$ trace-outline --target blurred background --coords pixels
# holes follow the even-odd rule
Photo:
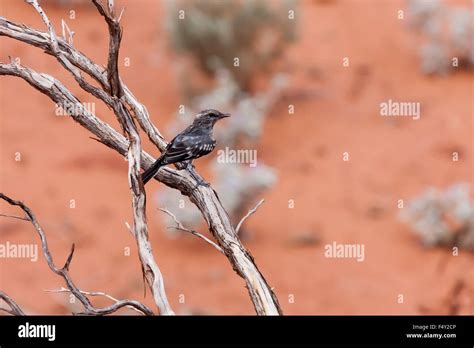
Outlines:
[[[218,151],[195,162],[197,169],[213,184],[235,224],[264,197],[265,203],[245,222],[240,236],[277,295],[285,314],[474,314],[474,208],[470,186],[473,181],[473,1],[334,0],[176,1],[137,0],[132,2],[116,1],[116,9],[126,6],[121,23],[124,29],[119,68],[123,80],[148,110],[153,121],[168,140],[188,124],[199,110],[211,107],[233,115],[216,126],[215,137],[220,151],[244,150],[257,161],[218,159]],[[73,242],[77,246],[70,273],[81,290],[106,292],[115,297],[141,300],[154,309],[150,293],[144,300],[141,270],[134,241],[125,224],[132,223],[131,204],[124,159],[90,138],[90,133],[59,112],[53,102],[18,78],[0,77],[0,191],[29,205],[46,231],[55,261],[62,265]],[[187,198],[155,181],[147,185],[149,231],[155,255],[164,277],[166,289],[172,308],[179,314],[254,314],[243,280],[235,274],[225,257],[198,238],[169,228],[174,223],[157,208],[168,208],[188,227],[209,235],[200,214]],[[34,314],[67,314],[82,308],[66,294],[46,292],[64,286],[62,279],[52,273],[40,252],[38,259],[0,258],[0,288],[13,297],[26,312]],[[40,1],[59,34],[63,18],[74,33],[74,46],[100,64],[106,64],[108,41],[107,26],[90,1]],[[56,60],[36,48],[1,37],[0,60],[8,63],[10,55],[36,71],[48,73],[65,83],[81,101],[94,108],[97,116],[119,129],[112,112],[82,90]],[[38,244],[37,235],[29,222],[0,217],[0,244]],[[0,0],[1,17],[45,31],[43,23],[32,7],[18,0]],[[364,246],[364,259],[327,257],[326,250],[335,243]],[[382,104],[408,102],[421,107],[418,116],[383,116]],[[144,149],[156,157],[160,153],[142,136]],[[21,214],[1,202],[0,214]],[[94,298],[96,305],[106,305],[107,300]]]

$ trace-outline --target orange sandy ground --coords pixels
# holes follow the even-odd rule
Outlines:
[[[460,71],[443,78],[420,75],[416,46],[420,41],[395,14],[406,5],[403,1],[306,1],[297,13],[299,21],[299,40],[287,53],[287,68],[290,72],[290,88],[272,110],[258,148],[259,160],[278,169],[278,186],[264,194],[266,202],[247,224],[253,238],[245,242],[263,273],[274,288],[285,314],[445,314],[459,304],[457,313],[474,314],[474,255],[463,251],[456,258],[446,249],[424,249],[409,228],[398,221],[397,200],[414,197],[430,186],[444,188],[458,181],[472,182],[472,73]],[[116,297],[142,300],[153,308],[152,296],[143,297],[141,273],[133,238],[124,225],[131,220],[131,205],[124,159],[91,139],[86,131],[66,117],[55,117],[53,102],[16,77],[1,77],[1,191],[25,202],[33,209],[46,231],[55,260],[62,265],[73,242],[77,248],[70,272],[83,290],[107,292]],[[169,300],[177,313],[254,314],[243,280],[235,274],[224,257],[194,236],[169,239],[152,196],[161,186],[155,182],[147,186],[150,234],[157,260],[164,275]],[[122,76],[137,97],[147,106],[153,119],[164,130],[180,103],[175,57],[167,47],[163,26],[164,8],[162,1],[136,1],[128,3],[123,19],[124,35],[121,56],[130,58],[131,67],[121,67]],[[1,259],[0,288],[15,298],[29,313],[62,314],[80,310],[79,304],[69,305],[67,295],[42,291],[63,286],[63,281],[49,270],[41,255],[37,263],[22,259]],[[75,33],[75,47],[105,64],[108,37],[105,23],[91,6],[76,8],[76,19],[67,21]],[[7,62],[8,56],[20,57],[23,64],[54,75],[69,86],[83,101],[92,101],[54,59],[35,48],[2,37],[0,59]],[[379,102],[389,99],[422,102],[422,120],[380,118]],[[0,243],[38,243],[38,239],[30,223],[1,217]],[[2,0],[1,16],[44,30],[40,19],[30,7],[18,1]],[[325,243],[365,243],[365,261],[324,258]],[[60,18],[67,18],[68,8],[44,7],[60,31]],[[311,232],[321,240],[316,245],[296,246],[294,241]],[[97,103],[97,115],[117,126],[112,113]],[[0,213],[21,214],[2,202]],[[296,115],[287,115],[287,104],[295,104]],[[460,162],[451,161],[452,151],[460,152]],[[342,162],[342,152],[350,152],[350,162]],[[350,67],[344,68],[341,60],[350,56]],[[14,162],[15,152],[21,152],[22,162]],[[295,199],[295,209],[288,209],[288,199]],[[455,286],[462,283],[460,294],[453,296]],[[157,151],[147,143],[144,147],[156,156]],[[69,209],[69,200],[76,200],[76,209]],[[125,247],[131,247],[131,256],[124,256]],[[108,301],[94,298],[97,305]],[[397,303],[401,293],[405,301]]]

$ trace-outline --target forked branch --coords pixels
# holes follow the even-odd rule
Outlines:
[[[4,292],[0,290],[0,299],[2,299],[10,308],[11,309],[7,309],[0,306],[0,310],[8,313],[12,315],[21,316],[27,315],[24,312],[16,302],[8,295]]]
[[[128,306],[134,307],[142,313],[148,315],[153,315],[153,312],[145,305],[133,300],[121,300],[108,307],[100,308],[94,307],[90,301],[74,283],[69,273],[69,269],[74,253],[74,243],[72,246],[71,251],[63,267],[60,268],[54,263],[52,255],[50,251],[45,233],[31,209],[24,204],[23,202],[15,200],[0,192],[0,198],[11,205],[20,207],[26,215],[25,218],[32,223],[32,224],[40,238],[43,254],[51,271],[63,278],[69,291],[81,302],[85,310],[84,312],[78,314],[95,315],[104,315],[113,313],[123,307]],[[11,309],[18,315],[25,315],[20,311],[18,311],[18,306]],[[9,306],[15,303],[10,299]],[[5,293],[1,297],[5,300]]]

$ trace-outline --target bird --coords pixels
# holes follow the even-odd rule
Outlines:
[[[188,165],[192,165],[192,160],[206,155],[213,151],[216,145],[216,141],[212,136],[213,128],[217,121],[224,118],[230,117],[230,113],[225,113],[212,109],[206,109],[197,114],[192,124],[177,135],[171,140],[159,158],[155,161],[151,167],[142,173],[143,186],[155,175],[162,166],[175,163],[188,161]],[[203,182],[195,177],[200,185]]]

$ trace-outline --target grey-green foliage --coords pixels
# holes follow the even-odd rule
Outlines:
[[[458,66],[472,69],[474,66],[474,11],[472,7],[458,7],[444,3],[439,0],[408,0],[408,12],[411,26],[421,34],[425,40],[420,49],[421,61],[421,69],[424,73],[433,74],[440,74],[447,73],[453,66],[453,59],[457,57],[457,62]]]
[[[281,56],[286,45],[294,40],[295,36],[296,19],[289,19],[289,11],[295,9],[295,0],[288,0],[196,0],[192,1],[177,1],[168,3],[167,28],[172,46],[178,51],[192,56],[202,70],[212,76],[219,69],[225,68],[233,74],[234,78],[243,90],[247,90],[254,75],[269,72],[273,62]],[[239,68],[234,67],[235,57],[239,58]],[[183,16],[180,20],[180,11]]]
[[[474,204],[470,197],[470,190],[468,184],[455,184],[443,192],[433,188],[429,188],[426,192],[409,203],[409,205],[402,210],[401,217],[420,237],[424,245],[429,246],[441,245],[450,247],[455,246],[467,249],[474,250]]]

